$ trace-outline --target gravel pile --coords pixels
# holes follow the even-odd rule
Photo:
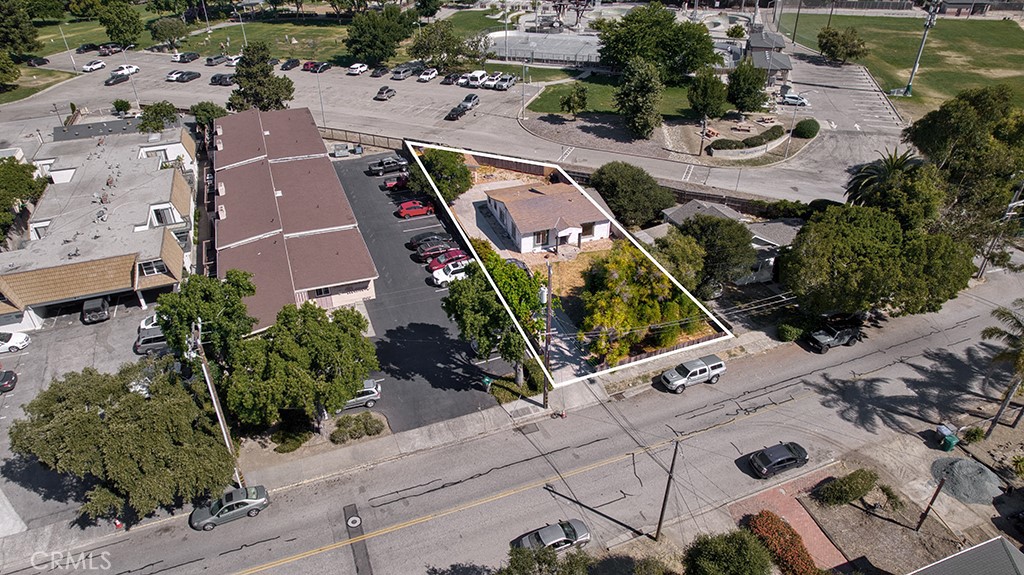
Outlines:
[[[963,458],[941,458],[933,462],[931,470],[936,482],[946,476],[946,482],[942,491],[963,502],[979,504],[991,503],[993,498],[1001,494],[1001,482],[995,474],[983,465],[971,459]]]

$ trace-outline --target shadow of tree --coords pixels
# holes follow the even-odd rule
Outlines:
[[[97,483],[83,480],[69,474],[60,474],[42,465],[34,456],[13,455],[0,465],[0,473],[4,478],[25,488],[40,496],[44,500],[85,502],[85,494]]]
[[[432,324],[413,323],[388,330],[377,342],[377,353],[381,371],[397,380],[408,380],[422,378],[438,389],[465,391],[480,389],[479,383],[484,375],[495,375],[472,363],[473,352],[468,343],[453,337],[447,328]]]
[[[562,125],[566,124],[569,120],[560,114],[553,114],[549,113],[538,117],[537,120],[553,125]]]
[[[453,564],[447,567],[443,567],[427,566],[426,575],[488,575],[492,574],[496,571],[490,567],[466,563],[460,563],[458,564]]]
[[[632,143],[636,141],[626,127],[621,117],[617,115],[596,113],[583,113],[578,117],[586,122],[579,127],[580,131],[591,135],[597,138],[625,144]]]

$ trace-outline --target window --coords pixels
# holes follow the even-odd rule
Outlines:
[[[170,208],[160,208],[162,209],[157,209],[153,212],[157,225],[165,225],[169,224],[174,223],[173,214]]]
[[[542,246],[548,244],[549,233],[547,229],[543,231],[539,231],[534,233],[534,244],[538,246]]]
[[[326,297],[331,295],[331,288],[317,288],[314,293],[315,297]]]
[[[584,223],[582,226],[582,237],[585,238],[593,237],[594,233],[594,229],[595,227],[594,223]]]
[[[50,220],[41,222],[30,224],[30,238],[33,240],[37,240],[43,238],[46,234],[51,222]]]
[[[143,276],[149,276],[166,273],[168,272],[165,264],[160,260],[153,260],[155,261],[144,262],[140,263],[140,269]]]

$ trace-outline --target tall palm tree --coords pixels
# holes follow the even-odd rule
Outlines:
[[[891,152],[887,149],[880,159],[863,166],[849,179],[845,193],[848,203],[854,205],[864,205],[869,202],[874,195],[884,190],[887,185],[899,176],[910,175],[922,165],[923,161],[910,150],[900,154],[896,148]]]
[[[988,431],[986,437],[990,435],[1009,402],[1016,393],[1024,377],[1024,298],[1017,298],[1012,303],[1013,309],[1001,306],[992,311],[991,315],[1002,322],[1005,327],[991,326],[981,331],[982,338],[999,340],[1006,344],[1004,348],[994,356],[993,360],[1011,363],[1012,374],[1011,384],[1008,390],[1007,394]]]

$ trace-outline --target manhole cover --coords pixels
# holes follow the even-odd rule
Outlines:
[[[351,516],[347,521],[347,525],[351,528],[358,528],[361,524],[361,518],[358,516]]]

